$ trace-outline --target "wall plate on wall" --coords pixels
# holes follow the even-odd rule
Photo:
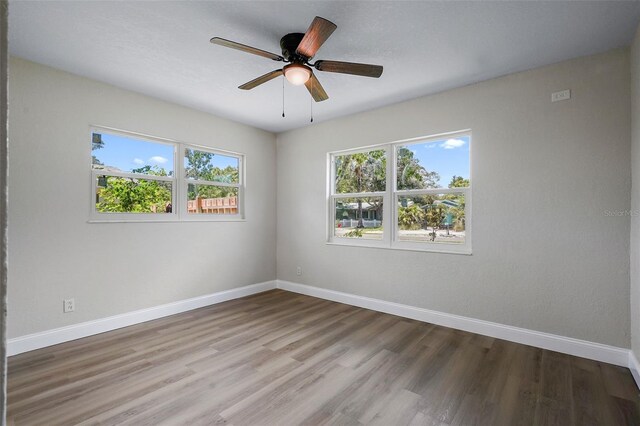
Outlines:
[[[556,102],[569,99],[571,98],[571,91],[569,89],[561,91],[552,93],[551,98],[551,102]]]

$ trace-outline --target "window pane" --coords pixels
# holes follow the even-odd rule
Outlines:
[[[188,184],[188,194],[187,209],[188,213],[199,214],[238,214],[238,188],[234,187],[224,187],[209,185],[204,185]]]
[[[173,145],[152,142],[127,136],[114,135],[105,133],[92,133],[92,168],[98,170],[127,172],[151,175],[172,176],[174,172],[174,149]]]
[[[335,185],[336,193],[349,193],[385,191],[386,187],[386,158],[384,150],[373,150],[368,152],[343,155],[337,155],[334,157],[335,163]]]
[[[397,146],[397,186],[398,190],[437,188],[468,187],[470,178],[469,153],[470,137],[468,135],[427,142]]]
[[[335,213],[334,236],[342,238],[356,238],[372,240],[381,240],[383,236],[382,220],[383,202],[383,197],[367,197],[365,198],[344,198],[335,200]]]
[[[172,186],[171,182],[158,181],[154,180],[116,177],[112,176],[97,176],[96,204],[96,211],[103,213],[171,213],[172,209]]]
[[[185,174],[187,178],[214,182],[235,183],[239,183],[239,158],[214,153],[201,151],[186,148],[185,153],[184,162]]]
[[[403,196],[398,197],[398,241],[461,244],[465,243],[465,196],[461,193],[453,194],[440,194],[416,196],[415,197]]]

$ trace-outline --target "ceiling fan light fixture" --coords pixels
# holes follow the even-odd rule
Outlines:
[[[299,86],[304,84],[310,79],[312,72],[310,68],[306,66],[301,64],[294,63],[288,65],[284,67],[283,71],[286,78],[291,84]]]
[[[330,98],[316,77],[316,71],[344,74],[376,78],[381,76],[384,67],[378,65],[326,60],[317,60],[312,64],[308,63],[310,59],[315,57],[318,50],[337,28],[335,24],[323,18],[316,16],[305,33],[289,33],[283,36],[280,41],[282,55],[275,54],[264,50],[218,37],[210,38],[211,43],[287,64],[282,68],[276,69],[239,86],[240,90],[251,90],[282,75],[293,85],[305,85],[315,102],[321,102]]]

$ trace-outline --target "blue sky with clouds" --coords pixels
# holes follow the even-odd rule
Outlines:
[[[101,162],[108,166],[114,167],[126,172],[148,165],[164,168],[168,172],[173,171],[173,145],[154,142],[148,142],[140,139],[103,133],[102,138],[105,147],[92,152]],[[470,139],[468,135],[457,137],[405,145],[428,171],[435,171],[439,173],[440,179],[439,183],[441,187],[447,187],[454,175],[469,179],[470,174],[469,157],[469,149]],[[237,159],[216,154],[212,160],[214,167],[224,168],[230,165],[237,167]]]
[[[469,150],[470,140],[469,136],[459,136],[456,137],[422,143],[406,145],[406,147],[412,151],[419,162],[423,166],[429,171],[435,171],[439,173],[440,177],[439,185],[447,188],[451,180],[454,175],[461,176],[466,179],[470,178]]]
[[[174,153],[174,149],[173,145],[154,142],[150,142],[139,139],[117,135],[102,133],[102,140],[104,143],[104,148],[92,151],[92,155],[95,155],[104,165],[114,167],[125,172],[130,172],[134,169],[148,165],[163,168],[168,172],[172,172],[174,168],[173,157]],[[215,167],[225,168],[230,165],[234,167],[238,167],[238,162],[236,158],[219,155],[214,155],[211,164]]]

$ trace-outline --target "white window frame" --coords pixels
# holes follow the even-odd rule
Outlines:
[[[138,139],[155,143],[173,146],[173,176],[156,176],[124,172],[106,171],[93,168],[91,162],[91,154],[89,154],[89,162],[91,173],[90,210],[88,223],[117,222],[181,222],[204,221],[222,222],[235,221],[245,221],[245,204],[244,200],[245,186],[245,154],[198,145],[185,143],[160,137],[103,126],[91,125],[89,131],[89,139],[93,133],[103,133]],[[98,212],[96,208],[95,196],[97,189],[97,181],[99,176],[110,176],[172,182],[172,213],[120,213]],[[184,159],[186,149],[189,149],[232,157],[238,159],[239,173],[238,183],[231,183],[204,181],[186,178]],[[220,214],[208,213],[190,214],[187,210],[188,184],[235,187],[239,189],[237,198],[238,214]]]
[[[327,244],[430,252],[472,255],[472,187],[473,183],[471,157],[472,136],[471,129],[464,130],[396,141],[389,143],[331,152],[327,153]],[[463,188],[445,188],[398,190],[396,173],[397,151],[399,147],[415,144],[421,144],[440,141],[444,138],[463,137],[469,137],[470,186]],[[412,196],[442,194],[461,193],[465,195],[465,242],[461,244],[406,241],[399,241],[398,210],[398,199],[402,196]],[[335,157],[340,156],[372,151],[381,149],[385,151],[386,159],[386,188],[384,192],[371,192],[339,194],[335,190]],[[335,237],[335,208],[337,199],[346,198],[361,198],[374,196],[383,197],[383,217],[382,221],[383,235],[382,240],[367,240],[356,238]]]
[[[335,189],[335,157],[340,156],[368,152],[375,150],[384,150],[388,160],[389,156],[389,145],[379,145],[328,153],[329,188],[328,203],[328,242],[338,244],[342,244],[358,246],[379,247],[383,248],[389,246],[390,242],[390,234],[386,230],[385,222],[390,213],[389,201],[390,201],[388,190],[377,192],[345,193],[336,194]],[[381,240],[366,240],[354,238],[342,238],[334,236],[335,226],[335,207],[337,199],[352,198],[364,198],[367,197],[381,197],[383,200],[383,208],[382,212],[383,218],[383,235]],[[388,189],[389,182],[388,178],[389,174],[389,160],[386,165],[385,176],[386,188]]]
[[[244,155],[240,154],[202,146],[181,144],[180,149],[181,156],[179,162],[180,175],[182,178],[179,204],[182,209],[177,212],[182,221],[233,221],[244,220],[244,183],[245,179],[244,170]],[[238,161],[238,183],[232,183],[218,182],[194,179],[187,178],[184,166],[184,158],[186,149],[190,149],[198,151],[222,155],[228,157],[236,158]],[[199,185],[237,188],[238,192],[237,199],[238,213],[232,214],[199,213],[194,214],[187,211],[188,187],[189,184]]]

